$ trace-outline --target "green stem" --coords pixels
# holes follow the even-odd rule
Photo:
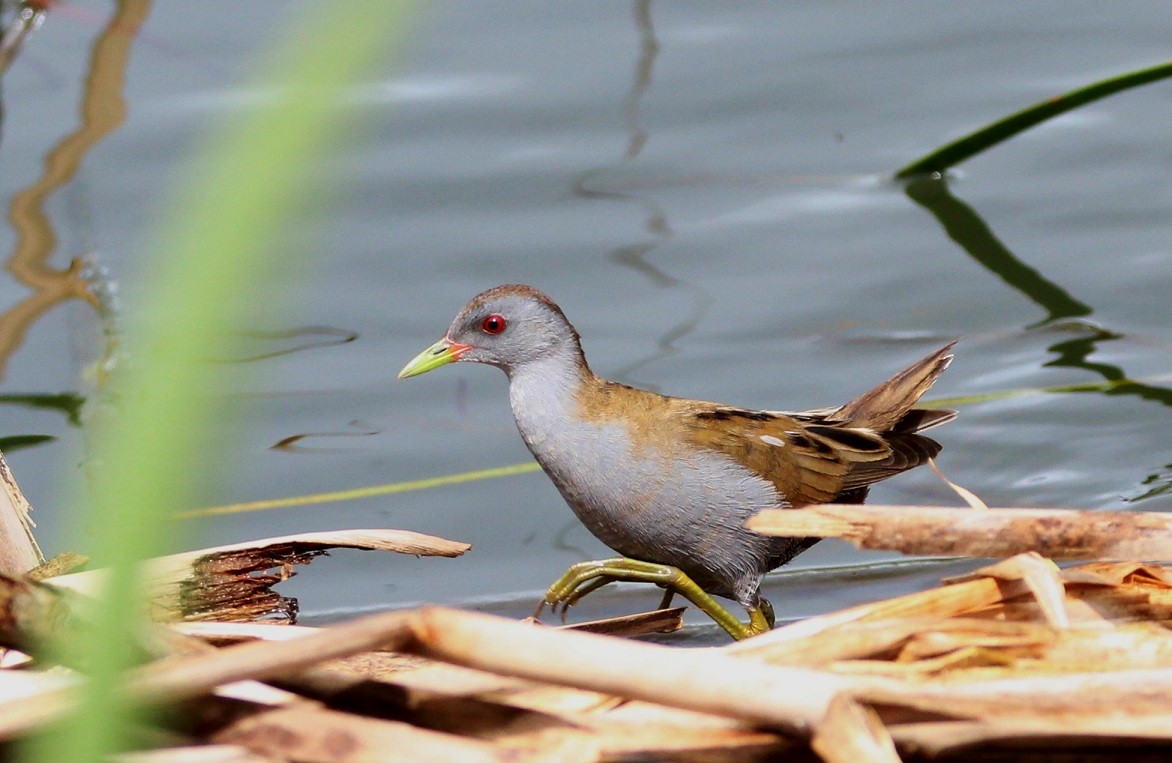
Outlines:
[[[1106,79],[1049,99],[997,121],[938,149],[899,170],[895,175],[897,179],[942,172],[1040,123],[1066,112],[1113,94],[1172,76],[1172,60],[1158,65]]]

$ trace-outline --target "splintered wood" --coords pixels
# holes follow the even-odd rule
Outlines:
[[[172,555],[151,560],[147,565],[153,620],[201,620],[247,622],[265,619],[296,623],[297,601],[278,594],[272,587],[296,574],[296,566],[304,565],[336,548],[345,548],[425,556],[455,557],[467,552],[470,544],[403,530],[361,529],[307,533],[263,539]],[[93,595],[100,590],[103,572],[96,570],[55,577],[48,580],[51,585]]]

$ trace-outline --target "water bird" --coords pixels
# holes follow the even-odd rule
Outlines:
[[[818,539],[766,537],[744,528],[745,521],[760,510],[833,502],[863,502],[870,485],[925,463],[942,449],[939,443],[921,433],[956,418],[956,411],[913,407],[953,359],[951,342],[844,405],[798,412],[764,411],[668,396],[601,379],[588,366],[577,330],[549,297],[531,286],[513,284],[494,287],[474,297],[457,315],[443,338],[412,359],[398,375],[402,380],[453,362],[481,362],[502,369],[509,379],[509,398],[516,425],[529,450],[583,524],[621,557],[575,564],[547,590],[543,603],[563,611],[600,586],[615,581],[647,581],[665,587],[664,607],[677,592],[701,609],[737,640],[769,630],[775,621],[772,605],[759,594],[762,577],[814,545]],[[739,620],[712,596],[733,599],[746,609],[748,623]]]

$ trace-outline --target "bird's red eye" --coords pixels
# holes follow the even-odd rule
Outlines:
[[[485,333],[493,335],[499,334],[506,328],[506,320],[501,314],[491,314],[484,319],[482,323],[482,329]]]

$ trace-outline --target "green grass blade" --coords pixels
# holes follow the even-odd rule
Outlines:
[[[432,477],[330,492],[260,500],[179,511],[176,516],[185,519],[253,512],[367,498],[442,487],[539,471],[540,467],[536,462],[530,461],[505,466],[457,473]]]
[[[942,172],[1053,117],[1108,96],[1172,76],[1172,60],[1158,65],[1106,79],[1049,99],[1006,117],[946,145],[902,168],[894,175],[898,180],[916,176]]]
[[[203,361],[219,337],[227,335],[263,291],[277,254],[266,245],[289,216],[305,204],[314,158],[337,142],[344,123],[355,111],[339,104],[340,92],[373,60],[393,48],[406,5],[385,0],[356,0],[343,5],[315,5],[263,69],[260,79],[272,99],[234,119],[213,141],[182,190],[160,240],[152,249],[151,291],[132,313],[125,344],[135,366],[114,381],[118,415],[98,429],[96,442],[102,461],[94,466],[92,515],[76,519],[91,530],[92,558],[111,571],[92,635],[84,645],[64,645],[85,650],[85,662],[92,667],[77,716],[28,751],[42,761],[99,761],[127,744],[134,715],[117,692],[123,671],[133,662],[132,633],[142,610],[140,585],[135,573],[136,560],[164,551],[174,517],[166,508],[182,503],[197,480],[208,478],[201,468],[211,410],[206,407],[219,389],[215,366]]]

